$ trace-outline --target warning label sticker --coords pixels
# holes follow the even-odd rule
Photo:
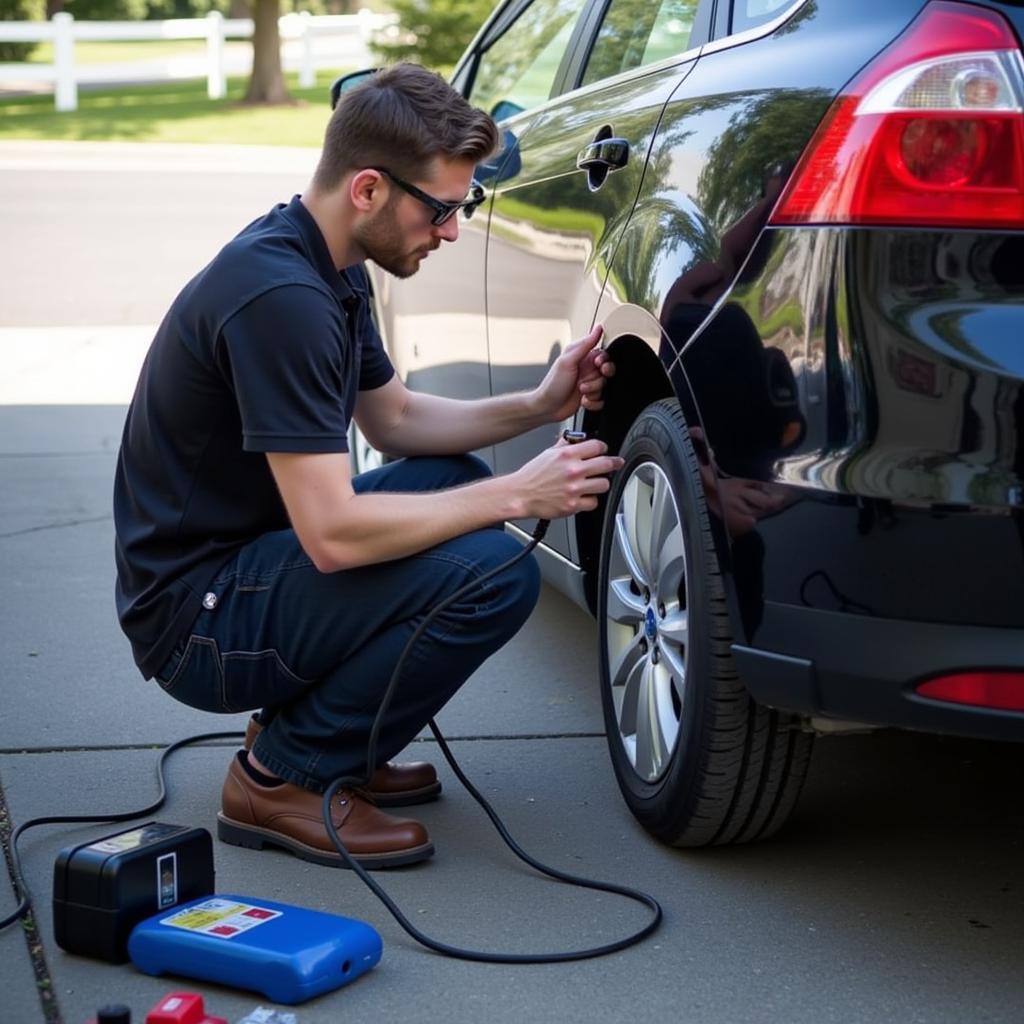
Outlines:
[[[112,836],[107,837],[89,845],[86,849],[115,854],[149,845],[184,830],[180,826],[157,823],[150,824]]]
[[[282,912],[239,902],[216,898],[212,898],[166,917],[161,920],[160,924],[194,932],[212,935],[222,938],[230,938],[234,936],[282,915]]]

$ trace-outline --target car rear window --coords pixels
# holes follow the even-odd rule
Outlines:
[[[734,0],[731,27],[731,33],[737,33],[755,27],[776,17],[785,9],[793,4],[793,0]]]

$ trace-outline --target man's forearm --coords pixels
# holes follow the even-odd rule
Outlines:
[[[473,400],[459,400],[409,391],[409,398],[401,417],[381,440],[380,447],[389,454],[401,456],[458,454],[500,443],[551,421],[539,410],[534,392],[514,393]]]
[[[530,517],[554,519],[596,509],[599,495],[609,490],[609,475],[621,467],[622,459],[608,455],[605,443],[592,438],[577,445],[552,445],[511,474],[483,479],[460,487],[430,493],[354,492],[348,458],[344,453],[267,453],[267,458],[297,537],[315,566],[324,573],[385,562],[412,555],[463,534],[508,520]]]
[[[384,493],[374,492],[352,495],[336,518],[337,528],[325,531],[315,549],[307,551],[319,570],[329,572],[389,561],[415,554],[460,535],[514,518],[521,518],[525,513],[510,477],[498,477],[439,492],[427,493]]]

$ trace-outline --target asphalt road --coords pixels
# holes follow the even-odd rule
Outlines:
[[[372,922],[384,935],[385,957],[378,969],[346,990],[297,1008],[300,1024],[361,1019],[468,1022],[671,1020],[702,1022],[1012,1022],[1024,1017],[1024,836],[1018,747],[896,733],[824,738],[818,742],[807,787],[788,830],[761,846],[688,852],[660,848],[635,825],[618,796],[601,737],[593,622],[558,595],[548,592],[525,630],[466,686],[441,717],[457,753],[528,849],[561,867],[644,887],[664,903],[665,923],[644,945],[608,958],[544,968],[495,967],[445,960],[415,947],[349,875],[278,856],[216,845],[218,887],[349,914]],[[126,386],[152,328],[179,287],[234,231],[275,202],[301,190],[312,166],[311,153],[0,145],[0,657],[0,784],[13,823],[33,815],[131,807],[149,799],[154,748],[188,733],[241,725],[192,712],[138,679],[112,616],[109,493]],[[383,878],[416,923],[448,941],[507,949],[565,948],[609,940],[642,922],[642,912],[609,896],[563,891],[523,870],[499,850],[474,807],[444,767],[446,798],[422,811],[440,850],[431,864]],[[61,1020],[77,1024],[113,998],[131,1003],[138,1021],[164,992],[199,987],[209,1010],[235,1021],[263,999],[218,988],[150,978],[63,953],[53,941],[48,912],[53,858],[60,848],[111,829],[48,829],[22,843],[42,947],[33,964],[19,928],[0,934],[5,1022]],[[228,749],[209,745],[180,755],[172,768],[171,801],[160,818],[211,826]],[[415,754],[437,758],[434,744],[421,741]]]

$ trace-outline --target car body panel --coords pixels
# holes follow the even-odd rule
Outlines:
[[[774,458],[766,475],[774,485],[789,488],[797,500],[758,525],[765,547],[763,590],[766,601],[863,615],[938,623],[1024,628],[1024,350],[1020,345],[1024,320],[1024,233],[834,229],[771,230],[761,246],[771,250],[762,275],[735,290],[729,301],[744,309],[764,346],[783,353],[793,370],[804,437],[793,449]],[[822,311],[803,307],[780,277],[806,281],[805,297],[832,296],[833,308]],[[744,456],[725,448],[716,452],[724,470]],[[770,297],[788,294],[785,317]]]
[[[913,685],[929,674],[970,667],[1024,668],[1024,265],[1024,232],[768,225],[772,208],[828,108],[846,85],[913,22],[926,0],[806,0],[741,33],[729,32],[731,3],[701,5],[702,26],[691,53],[576,90],[603,3],[586,4],[548,101],[502,123],[506,146],[500,159],[481,171],[492,200],[463,231],[458,261],[431,258],[418,278],[389,290],[382,321],[398,368],[412,386],[468,398],[534,387],[563,347],[600,320],[619,372],[606,385],[606,409],[578,416],[576,423],[617,449],[643,407],[667,395],[678,398],[691,434],[730,610],[737,664],[752,695],[763,704],[810,715],[1002,738],[1024,738],[1024,714],[938,705],[913,694]],[[539,553],[547,578],[592,610],[603,509],[555,523]],[[575,157],[600,131],[630,142],[630,161],[593,191]],[[553,426],[497,446],[488,459],[498,472],[512,471],[554,439]],[[1024,32],[1024,6],[986,2],[1006,15],[1020,39]],[[471,89],[471,53],[455,76]]]

